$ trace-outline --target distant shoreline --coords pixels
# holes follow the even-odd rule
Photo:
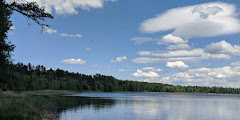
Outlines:
[[[3,94],[11,96],[22,95],[47,95],[45,96],[54,95],[72,95],[78,93],[86,92],[107,93],[107,92],[112,93],[126,92],[139,93],[175,93],[186,94],[184,93],[189,94],[225,94],[223,93],[201,93],[193,92],[195,93],[185,92],[151,92],[145,91],[141,92],[127,91],[115,91],[111,92],[107,91],[108,92],[104,91],[77,91],[61,90],[55,90],[45,89],[47,90],[43,90],[29,91],[16,92],[12,91],[3,91]]]

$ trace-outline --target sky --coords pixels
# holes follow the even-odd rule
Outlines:
[[[177,85],[212,86],[218,86],[240,88],[240,2],[236,0],[226,0],[222,1],[208,0],[170,0],[166,1],[154,0],[57,0],[25,0],[31,2],[37,2],[40,6],[44,6],[46,11],[54,16],[54,19],[48,19],[43,23],[50,24],[53,28],[45,28],[42,32],[40,26],[18,13],[13,13],[11,19],[13,22],[12,30],[8,32],[9,41],[16,45],[13,55],[14,63],[23,62],[24,64],[43,65],[49,68],[58,68],[72,72],[76,72],[91,75],[98,73],[113,76],[118,79],[172,84]]]

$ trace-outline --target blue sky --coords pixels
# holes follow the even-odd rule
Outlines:
[[[77,0],[59,0],[54,2],[50,0],[26,0],[29,1],[35,1],[42,6],[45,6],[47,11],[54,16],[54,20],[46,20],[45,23],[50,24],[52,28],[47,28],[41,32],[41,28],[32,21],[28,20],[18,13],[14,13],[11,19],[14,25],[13,30],[9,31],[9,40],[16,45],[13,58],[15,62],[31,63],[35,65],[41,64],[49,68],[59,68],[73,72],[77,72],[92,75],[98,73],[106,75],[111,75],[119,79],[125,80],[125,79],[138,81],[157,82],[184,85],[217,86],[232,87],[240,87],[240,24],[240,4],[237,0],[218,1],[200,0],[202,1],[176,0],[161,1],[157,0]],[[32,25],[27,25],[29,21]]]

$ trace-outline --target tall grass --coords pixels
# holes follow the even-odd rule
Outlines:
[[[0,120],[42,120],[42,117],[41,112],[32,105],[28,97],[24,96],[10,95],[1,95],[0,98]]]

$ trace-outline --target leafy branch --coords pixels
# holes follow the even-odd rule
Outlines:
[[[32,20],[43,28],[46,27],[50,27],[50,25],[42,23],[41,22],[41,21],[45,21],[46,17],[47,18],[53,19],[54,17],[50,14],[45,12],[45,8],[43,7],[39,7],[39,5],[35,2],[27,2],[24,0],[17,0],[17,1],[15,0],[14,2],[7,4],[9,3],[3,4],[6,8],[8,8],[13,11],[19,12],[20,13],[24,16],[27,17],[27,18]],[[20,2],[17,2],[18,1]]]

